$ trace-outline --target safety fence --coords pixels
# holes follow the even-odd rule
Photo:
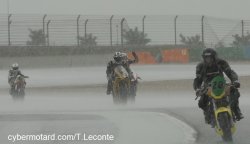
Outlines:
[[[86,39],[89,37],[88,44],[91,40],[95,42],[90,43],[95,46],[111,46],[115,47],[120,46],[125,46],[130,44],[137,45],[141,45],[141,43],[134,43],[129,41],[129,37],[133,37],[134,35],[126,36],[129,30],[135,30],[136,26],[139,33],[145,36],[150,41],[147,43],[142,43],[148,45],[177,45],[184,44],[182,35],[186,39],[186,43],[188,43],[189,38],[194,38],[193,40],[207,47],[230,47],[233,43],[235,39],[234,39],[233,35],[244,36],[248,35],[250,30],[250,20],[237,20],[218,18],[206,16],[169,15],[163,15],[159,16],[155,15],[139,15],[135,16],[131,15],[128,16],[124,15],[97,16],[89,15],[56,15],[20,14],[0,14],[0,46],[24,46],[28,45],[39,46],[77,46],[86,45]]]
[[[41,62],[45,59],[40,65],[48,65],[49,62],[52,68],[54,65],[67,66],[76,66],[100,64],[104,64],[110,59],[115,51],[127,52],[131,58],[130,51],[136,51],[140,59],[139,64],[179,63],[186,63],[200,60],[202,51],[204,47],[210,47],[215,48],[218,52],[219,56],[225,59],[235,61],[250,60],[250,20],[237,20],[203,16],[171,15],[142,15],[134,16],[112,15],[108,16],[78,15],[58,15],[16,14],[0,14],[0,57],[1,61],[6,60],[6,65],[11,60],[16,61],[20,59],[29,67],[33,67],[37,63]],[[52,65],[51,61],[55,61]]]

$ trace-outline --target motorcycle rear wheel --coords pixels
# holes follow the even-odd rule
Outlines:
[[[120,96],[120,102],[123,104],[127,104],[128,96],[128,85],[125,83],[121,83],[119,87],[120,87],[120,92],[119,90],[120,94],[119,93]]]

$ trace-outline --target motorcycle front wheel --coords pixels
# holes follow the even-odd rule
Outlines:
[[[223,141],[227,142],[231,142],[233,141],[231,129],[231,123],[229,114],[225,112],[222,112],[224,113],[220,113],[218,116],[218,119],[221,129],[223,133],[222,137]]]

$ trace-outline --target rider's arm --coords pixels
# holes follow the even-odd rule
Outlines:
[[[132,52],[132,54],[134,58],[135,59],[131,60],[129,58],[128,63],[129,65],[134,63],[138,63],[139,60],[137,54],[134,52]]]
[[[232,70],[228,63],[228,62],[225,61],[225,60],[221,60],[220,59],[219,64],[221,67],[223,71],[232,82],[234,82],[238,80],[238,76],[234,70]]]
[[[123,65],[126,70],[128,73],[128,74],[132,74],[132,72],[128,64],[125,64]]]
[[[112,70],[112,61],[110,61],[107,66],[106,72],[107,76],[111,74]]]
[[[9,72],[8,77],[11,77],[12,75],[12,73],[10,69]]]
[[[200,63],[196,66],[196,77],[193,82],[193,86],[194,90],[196,90],[200,88],[203,80],[202,77],[202,69],[203,65],[204,64]]]
[[[19,70],[17,74],[18,75],[24,76],[24,77],[26,76],[22,74],[20,70]]]
[[[134,59],[135,60],[130,60],[130,59],[127,61],[128,65],[135,63],[136,63],[138,62]]]
[[[10,80],[13,76],[11,70],[9,70],[8,79],[8,83]]]

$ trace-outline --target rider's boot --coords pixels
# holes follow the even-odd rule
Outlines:
[[[207,110],[203,110],[204,115],[205,119],[205,123],[210,124],[211,123],[211,119],[209,115],[209,112]]]
[[[232,93],[230,96],[231,104],[231,108],[235,116],[235,120],[239,121],[244,118],[243,114],[242,114],[240,109],[239,106],[239,100],[240,94],[238,90],[239,89],[232,89],[231,93]]]
[[[235,120],[239,121],[244,118],[243,114],[242,114],[240,109],[239,106],[239,102],[237,99],[233,101],[231,105],[231,109],[233,112],[235,116]]]
[[[12,95],[14,91],[14,86],[12,85],[9,91],[9,94]]]
[[[234,112],[235,114],[236,120],[239,121],[244,118],[243,114],[242,114],[240,109],[239,106],[237,106]]]

